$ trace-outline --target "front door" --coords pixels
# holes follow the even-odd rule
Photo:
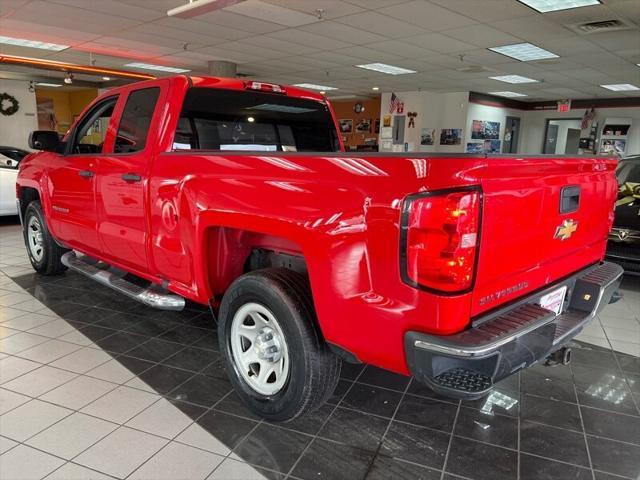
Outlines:
[[[88,110],[68,137],[65,154],[51,154],[48,185],[51,202],[51,209],[48,220],[54,236],[66,245],[88,254],[100,252],[98,237],[94,187],[97,162],[101,156],[107,132],[117,99],[117,95],[103,100]]]
[[[149,269],[147,254],[148,229],[146,224],[148,199],[144,198],[148,181],[148,169],[153,145],[147,142],[148,134],[153,118],[153,113],[161,90],[159,86],[129,91],[120,119],[112,151],[101,158],[98,166],[96,184],[96,198],[98,218],[98,231],[104,258],[133,272],[148,273]]]

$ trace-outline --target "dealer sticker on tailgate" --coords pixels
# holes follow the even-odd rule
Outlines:
[[[567,290],[567,286],[564,286],[541,297],[539,303],[541,307],[545,308],[554,312],[557,316],[561,313],[563,305]]]

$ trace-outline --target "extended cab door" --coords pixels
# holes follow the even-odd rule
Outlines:
[[[114,95],[101,100],[86,111],[67,138],[67,144],[64,155],[52,154],[51,163],[48,168],[49,180],[49,193],[51,206],[48,220],[56,238],[67,245],[86,253],[99,253],[101,249],[99,244],[96,226],[97,222],[94,189],[96,169],[99,158],[103,155],[103,150],[109,129],[112,127],[111,120],[118,97]]]
[[[147,211],[149,199],[146,197],[150,159],[154,151],[153,136],[149,134],[150,129],[158,123],[153,115],[165,82],[160,82],[157,86],[129,90],[117,120],[117,131],[111,152],[100,159],[96,177],[96,200],[98,216],[98,230],[104,259],[128,269],[135,273],[149,273],[147,253],[148,245]]]

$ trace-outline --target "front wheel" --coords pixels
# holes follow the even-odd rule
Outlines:
[[[252,412],[270,421],[288,421],[323,404],[333,392],[338,382],[341,362],[328,348],[316,324],[315,312],[307,279],[298,273],[284,269],[266,269],[245,274],[234,282],[226,293],[221,304],[218,327],[220,348],[224,355],[231,382],[239,396]]]
[[[46,223],[41,206],[39,201],[32,201],[26,208],[23,220],[23,227],[24,239],[29,259],[34,269],[39,273],[46,275],[55,275],[64,272],[67,268],[61,263],[61,257],[67,250],[58,245],[49,232]]]

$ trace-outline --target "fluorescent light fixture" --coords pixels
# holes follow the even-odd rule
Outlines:
[[[333,87],[315,84],[309,83],[301,83],[299,84],[295,84],[292,86],[303,88],[315,90],[326,91],[337,90],[337,88]]]
[[[141,69],[161,71],[165,72],[174,73],[183,73],[188,72],[191,70],[167,66],[158,65],[143,63],[136,62],[127,64],[123,66],[128,67]]]
[[[375,91],[379,91],[379,87],[372,87],[372,90]]]
[[[167,11],[167,15],[171,17],[176,17],[185,19],[201,15],[233,5],[245,0],[190,0],[189,3],[174,8]]]
[[[44,82],[36,82],[36,86],[49,87],[53,87],[55,88],[63,86],[61,84],[57,84]]]
[[[528,83],[535,83],[539,81],[530,78],[518,75],[504,75],[502,76],[498,76],[488,77],[491,79],[504,82],[513,84]]]
[[[571,9],[595,5],[601,4],[601,0],[517,0],[541,13],[546,13],[555,11]]]
[[[26,47],[55,51],[60,51],[69,48],[69,45],[63,45],[52,43],[43,42],[25,39],[4,36],[0,36],[0,43],[5,44]]]
[[[559,56],[553,53],[530,43],[520,43],[518,44],[506,45],[504,46],[490,47],[489,50],[522,61],[529,61],[555,58],[559,58]]]
[[[491,95],[492,95],[511,98],[521,97],[525,97],[528,95],[524,94],[510,91],[497,91],[493,92],[487,92]]]
[[[609,90],[614,91],[633,91],[640,90],[640,88],[634,85],[630,84],[611,84],[607,85],[599,85],[602,87]]]
[[[104,81],[110,81],[111,79],[111,78],[107,76],[103,76],[102,79]]]
[[[394,75],[410,74],[417,73],[416,71],[404,68],[386,64],[382,63],[373,63],[369,64],[354,65],[356,67],[361,68],[387,74]]]

